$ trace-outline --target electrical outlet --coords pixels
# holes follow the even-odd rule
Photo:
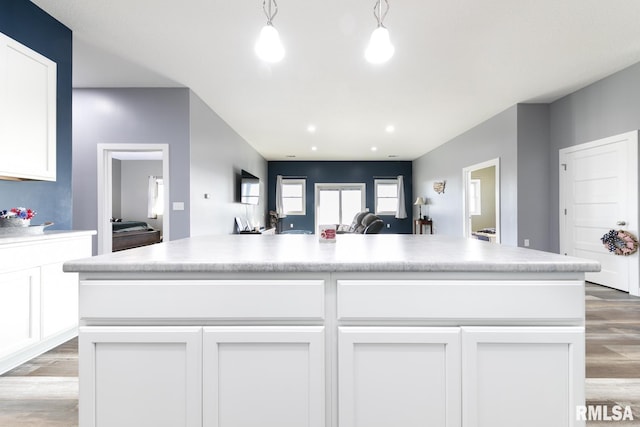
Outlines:
[[[528,239],[524,239],[524,247],[529,247],[530,245],[530,240]]]
[[[390,224],[387,223],[386,226],[387,229],[390,229]]]
[[[294,225],[292,222],[290,225],[290,228],[293,228],[294,226]]]

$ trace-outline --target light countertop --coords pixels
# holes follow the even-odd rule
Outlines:
[[[48,240],[62,239],[88,235],[95,235],[97,231],[89,230],[85,231],[79,230],[54,230],[50,231],[46,231],[42,234],[24,235],[23,236],[17,235],[8,235],[4,236],[0,233],[0,245]]]
[[[64,270],[72,272],[313,272],[593,272],[601,270],[598,262],[528,249],[504,246],[482,241],[438,235],[395,235],[389,234],[367,235],[338,235],[336,243],[320,243],[315,235],[225,235],[188,238],[64,263]]]

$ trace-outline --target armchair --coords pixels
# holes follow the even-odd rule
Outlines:
[[[362,234],[376,234],[380,232],[384,226],[384,222],[381,218],[376,215],[369,212],[364,211],[357,213],[348,231],[349,233]]]

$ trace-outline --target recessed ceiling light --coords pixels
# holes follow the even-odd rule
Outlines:
[[[377,151],[377,147],[371,147],[371,151],[375,151],[373,152]]]
[[[312,124],[311,124],[307,126],[307,131],[310,133],[314,133],[316,130],[316,126]]]
[[[313,151],[317,151],[318,148],[316,146],[312,146],[311,149]]]
[[[395,127],[392,125],[387,125],[385,129],[387,133],[393,133],[395,131]]]

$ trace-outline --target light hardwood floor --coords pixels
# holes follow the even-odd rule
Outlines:
[[[588,427],[640,426],[640,298],[589,283],[586,288],[586,391],[588,404],[632,406],[635,421],[615,422],[587,422]],[[78,387],[77,373],[78,367],[77,339],[74,339],[22,365],[0,377],[0,427],[77,427]]]

